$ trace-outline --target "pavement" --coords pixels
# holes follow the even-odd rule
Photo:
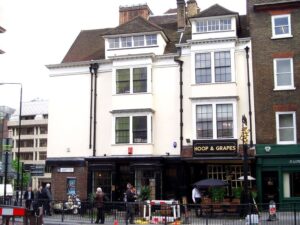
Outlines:
[[[212,218],[208,217],[202,217],[198,218],[198,217],[191,216],[180,222],[176,223],[168,223],[168,225],[192,224],[199,225],[249,225],[249,223],[247,224],[245,219],[237,218],[232,218],[216,217]],[[48,216],[44,217],[44,221],[43,225],[88,225],[94,224],[90,217],[75,216],[67,215],[63,218],[60,214],[58,215]],[[289,216],[286,211],[284,214],[277,214],[276,220],[272,221],[268,221],[269,215],[265,213],[260,214],[259,225],[291,225],[300,224],[300,212],[297,212],[297,215],[291,216],[294,214],[291,212],[289,212]],[[110,225],[125,225],[125,221],[122,217],[120,220],[115,220],[115,218],[111,216],[106,216],[105,224]],[[9,224],[16,225],[24,225],[23,218],[16,218],[14,222],[11,221]],[[32,221],[34,223],[28,223],[28,225],[41,225],[43,224]],[[0,224],[4,224],[1,217],[0,218]],[[252,225],[257,225],[257,223],[252,223]],[[145,225],[151,225],[146,223]],[[163,225],[165,223],[159,223]]]

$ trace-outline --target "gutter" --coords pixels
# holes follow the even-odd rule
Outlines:
[[[179,54],[179,56],[175,57],[174,61],[179,64],[180,68],[179,67],[180,77],[179,85],[180,91],[180,96],[179,94],[180,100],[180,154],[181,154],[183,147],[183,80],[182,76],[183,72],[183,62],[184,61],[180,60],[181,54],[181,50],[182,49],[178,48]]]

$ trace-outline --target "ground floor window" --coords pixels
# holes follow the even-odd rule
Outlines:
[[[101,187],[105,194],[109,197],[110,197],[111,193],[112,178],[111,171],[99,170],[100,171],[95,171],[93,174],[93,192],[95,192],[97,188],[97,187]]]
[[[135,185],[137,192],[138,195],[140,195],[144,187],[149,187],[150,189],[149,198],[151,199],[155,199],[159,196],[161,195],[161,175],[160,171],[151,170],[147,169],[136,169],[135,172]]]
[[[294,197],[300,197],[300,188],[299,190],[300,182],[300,172],[293,172],[289,173],[285,173],[283,174],[284,186],[284,196],[285,198]]]
[[[76,193],[76,178],[67,178],[67,195],[75,195]]]
[[[227,195],[231,195],[233,189],[235,188],[239,188],[243,187],[243,179],[238,178],[243,177],[244,173],[243,172],[243,165],[207,165],[207,170],[208,178],[215,179],[217,179],[225,181],[229,184],[226,188],[227,188]],[[252,188],[252,180],[248,180],[249,189],[250,188]],[[251,171],[249,169],[248,173],[249,177],[251,175]]]

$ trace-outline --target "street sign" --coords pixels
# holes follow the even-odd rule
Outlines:
[[[45,170],[45,165],[41,165],[35,164],[37,165],[31,165],[31,176],[44,176]]]
[[[11,151],[12,147],[12,139],[10,138],[4,138],[2,141],[2,150],[5,151]]]

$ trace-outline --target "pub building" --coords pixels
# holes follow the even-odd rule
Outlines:
[[[253,99],[252,86],[247,86],[247,77],[251,77],[251,67],[249,71],[246,66],[251,65],[251,43],[247,29],[247,18],[216,4],[204,10],[200,10],[195,0],[177,0],[177,9],[169,10],[163,15],[154,16],[148,5],[125,6],[119,8],[119,25],[113,28],[81,31],[61,63],[47,66],[50,71],[50,90],[56,90],[50,93],[48,150],[46,163],[52,168],[52,189],[55,199],[64,199],[69,192],[75,192],[85,199],[100,186],[113,202],[123,200],[126,184],[130,182],[137,188],[138,194],[144,185],[151,186],[151,199],[174,199],[181,200],[185,195],[190,203],[192,184],[201,179],[212,178],[228,181],[227,194],[231,196],[233,187],[241,187],[243,183],[238,178],[243,175],[243,158],[238,141],[242,126],[240,121],[243,115],[254,110],[253,105],[248,104],[248,99]],[[253,150],[249,154],[249,175],[253,175]],[[252,124],[253,139],[256,125]],[[248,184],[252,187],[252,181]]]
[[[185,146],[182,152],[182,159],[186,165],[186,173],[190,184],[206,178],[219,179],[228,183],[226,190],[226,196],[233,198],[233,189],[239,187],[243,187],[243,179],[240,178],[244,176],[243,167],[243,146],[238,144],[237,139],[231,139],[227,140],[193,140],[193,146]],[[255,163],[254,148],[248,148],[248,175],[253,176],[255,173]],[[249,179],[248,184],[249,189],[255,188],[255,181]],[[191,184],[188,188],[192,188]]]

